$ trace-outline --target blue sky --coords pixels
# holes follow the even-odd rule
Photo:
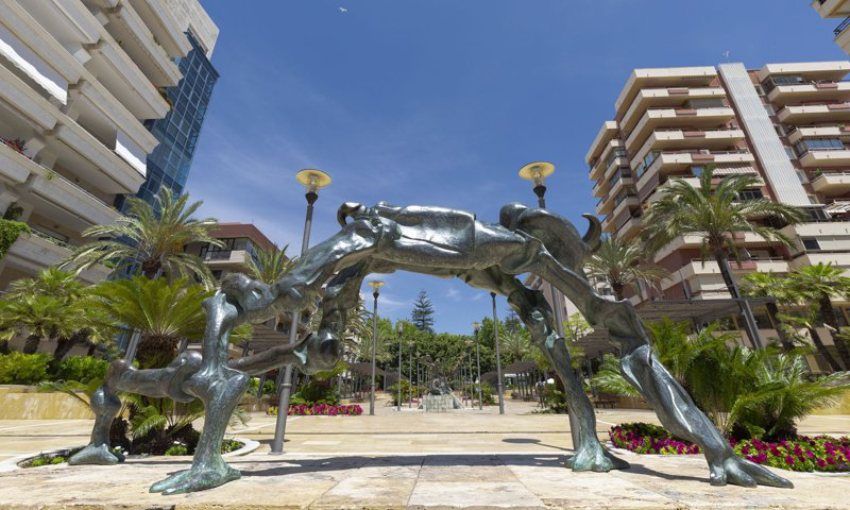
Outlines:
[[[515,175],[523,164],[537,159],[555,162],[558,171],[549,181],[548,206],[586,228],[580,214],[595,207],[583,157],[602,122],[612,116],[614,101],[632,68],[707,65],[736,60],[756,69],[764,63],[846,59],[830,33],[839,20],[822,20],[805,0],[430,0],[255,0],[247,1],[205,0],[204,5],[222,31],[212,62],[221,73],[201,136],[187,188],[193,198],[206,201],[202,212],[223,221],[253,222],[277,243],[299,250],[304,211],[303,189],[293,181],[300,168],[315,167],[331,173],[334,182],[317,201],[313,243],[336,232],[335,210],[344,201],[442,205],[475,211],[481,219],[496,221],[500,206],[511,201],[535,202],[529,185]],[[435,305],[437,330],[468,333],[472,322],[490,313],[489,295],[454,281],[404,273],[387,276],[380,304],[382,316],[407,317],[418,291],[426,289]],[[500,315],[505,315],[506,304],[499,298]]]

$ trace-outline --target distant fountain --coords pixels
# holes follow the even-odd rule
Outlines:
[[[432,380],[429,386],[429,392],[424,397],[419,407],[426,412],[445,412],[455,409],[462,409],[463,406],[459,399],[453,393],[444,377],[437,377]]]

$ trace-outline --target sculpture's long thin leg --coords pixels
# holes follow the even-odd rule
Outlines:
[[[118,395],[119,391],[131,392],[150,397],[167,397],[179,402],[189,402],[195,398],[182,391],[181,386],[201,365],[201,356],[194,352],[183,352],[168,366],[161,369],[137,370],[123,360],[116,360],[111,363],[103,385],[91,397],[91,405],[96,417],[89,445],[69,459],[70,465],[95,464],[114,464],[123,460],[120,455],[110,450],[109,438],[111,425],[122,407]]]
[[[727,442],[708,418],[694,403],[690,396],[652,354],[647,334],[632,305],[626,301],[611,301],[599,296],[584,278],[564,267],[542,248],[533,261],[530,270],[554,285],[578,306],[590,324],[603,326],[607,328],[612,338],[622,344],[625,353],[620,363],[625,378],[640,391],[653,408],[664,426],[674,434],[698,444],[704,452],[710,468],[710,480],[713,485],[735,484],[745,486],[754,486],[759,483],[779,487],[792,487],[789,481],[772,473],[768,469],[737,457]]]
[[[559,337],[555,328],[552,311],[541,292],[526,288],[517,278],[492,268],[485,271],[471,274],[467,280],[470,284],[497,292],[507,297],[510,305],[514,308],[529,330],[534,343],[544,354],[550,362],[564,385],[568,402],[571,433],[576,454],[568,460],[567,465],[576,471],[595,471],[606,472],[612,469],[623,469],[628,467],[628,463],[611,455],[599,441],[596,432],[596,422],[592,405],[585,393],[579,377],[571,365],[570,358],[564,339]]]
[[[231,415],[248,384],[249,375],[227,368],[227,345],[229,335],[237,318],[237,308],[220,292],[204,301],[204,306],[207,316],[207,325],[203,342],[203,360],[200,370],[193,374],[183,386],[184,391],[201,399],[205,407],[204,427],[196,449],[191,468],[177,473],[151,486],[151,492],[161,492],[165,494],[175,494],[203,490],[216,487],[241,476],[239,471],[229,466],[221,456],[221,443]]]

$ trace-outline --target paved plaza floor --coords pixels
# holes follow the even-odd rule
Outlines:
[[[633,468],[606,474],[570,472],[562,462],[572,454],[568,418],[562,415],[532,414],[533,404],[509,403],[508,414],[499,417],[495,407],[441,414],[429,414],[380,406],[376,417],[298,417],[290,419],[284,456],[268,455],[275,420],[256,413],[247,425],[233,428],[229,435],[260,440],[261,448],[246,456],[229,460],[244,473],[242,479],[210,491],[168,497],[146,492],[151,483],[189,465],[190,457],[133,460],[115,467],[58,465],[0,473],[0,508],[491,508],[850,508],[850,477],[782,472],[795,483],[796,489],[713,487],[708,483],[708,469],[702,457],[670,457],[623,455]],[[26,453],[86,443],[91,422],[86,420],[45,421],[0,421],[0,461]],[[810,416],[800,426],[802,433],[850,434],[850,416]],[[602,410],[597,412],[600,437],[607,439],[606,430],[613,424],[631,421],[656,421],[650,411]]]

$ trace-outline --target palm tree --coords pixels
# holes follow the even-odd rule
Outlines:
[[[791,351],[794,346],[786,333],[780,317],[777,301],[783,302],[796,301],[791,290],[787,284],[787,280],[778,276],[771,272],[753,272],[744,276],[741,290],[746,296],[755,297],[773,298],[765,305],[771,325],[777,332],[782,347],[785,352]]]
[[[845,296],[850,294],[850,278],[844,276],[844,271],[830,264],[818,263],[818,264],[801,268],[791,273],[789,285],[807,299],[817,306],[820,320],[835,332],[839,331],[839,324],[831,300],[832,296],[840,295]],[[846,342],[835,337],[835,346],[845,370],[850,370],[850,354]]]
[[[528,337],[524,330],[507,328],[502,339],[500,339],[504,353],[508,356],[510,361],[521,361],[527,359],[531,349],[531,345]]]
[[[41,304],[57,301],[74,313],[70,316],[71,322],[68,326],[70,334],[58,336],[53,356],[57,360],[63,359],[76,344],[87,343],[95,347],[110,342],[112,330],[104,327],[106,323],[85,303],[88,298],[89,288],[77,279],[74,273],[52,267],[40,271],[35,277],[16,280],[10,284],[4,299],[8,301],[18,300],[25,303],[29,297],[46,296],[48,300],[40,300]],[[23,311],[20,306],[17,311]],[[31,343],[36,343],[34,338]]]
[[[206,243],[212,246],[222,247],[221,241],[211,237],[209,232],[218,224],[214,218],[198,219],[192,217],[203,202],[188,203],[188,195],[175,196],[170,189],[162,187],[153,206],[136,197],[128,198],[128,214],[119,218],[115,223],[107,225],[96,225],[85,230],[82,236],[96,240],[75,249],[69,257],[60,267],[75,267],[77,274],[97,264],[110,263],[119,266],[138,266],[144,276],[151,279],[163,274],[171,278],[195,276],[200,279],[208,288],[212,286],[213,278],[208,268],[198,256],[185,253],[184,248],[191,243]]]
[[[626,241],[613,238],[607,238],[601,244],[599,248],[587,262],[584,268],[589,276],[606,279],[611,286],[617,300],[623,300],[626,287],[634,286],[639,280],[644,280],[651,284],[657,284],[668,275],[667,271],[660,267],[642,263],[646,257],[646,250],[636,242]]]
[[[732,275],[729,263],[730,254],[737,257],[738,252],[734,242],[734,234],[744,232],[751,232],[767,240],[790,245],[790,240],[777,229],[755,222],[761,218],[771,218],[785,224],[794,224],[804,219],[804,212],[798,208],[765,199],[747,200],[740,197],[745,190],[760,186],[759,179],[752,175],[728,175],[721,179],[717,185],[713,184],[713,168],[708,167],[701,174],[699,187],[695,187],[684,180],[673,180],[659,200],[651,205],[644,216],[645,238],[649,250],[653,252],[666,245],[679,236],[694,234],[703,237],[701,249],[703,260],[709,255],[716,261],[731,298],[739,301],[748,336],[753,345],[760,345],[757,326],[748,302],[740,299],[741,295]]]
[[[138,349],[137,358],[142,368],[157,368],[165,366],[174,358],[179,341],[183,339],[198,340],[202,338],[205,325],[205,316],[201,304],[209,294],[202,286],[190,284],[185,278],[170,282],[162,278],[152,279],[137,276],[130,279],[108,281],[100,284],[93,291],[93,305],[113,322],[141,332],[141,339]]]
[[[0,328],[4,331],[2,340],[7,341],[19,335],[27,335],[22,351],[25,355],[37,352],[40,341],[46,338],[50,339],[71,334],[79,311],[76,307],[70,307],[60,299],[52,296],[40,294],[34,294],[18,299],[0,301]]]
[[[256,252],[256,258],[251,258],[248,267],[248,276],[256,280],[269,284],[273,284],[289,272],[293,265],[293,261],[285,254],[288,246],[284,246],[281,250],[276,247],[268,250],[259,248]]]

